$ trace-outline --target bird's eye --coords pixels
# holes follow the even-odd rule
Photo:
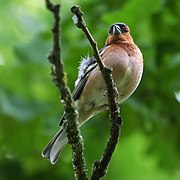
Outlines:
[[[124,32],[128,32],[129,31],[127,27],[125,29],[124,27]]]

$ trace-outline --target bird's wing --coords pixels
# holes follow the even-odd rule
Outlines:
[[[88,78],[93,69],[97,66],[96,60],[95,60],[93,56],[92,58],[84,60],[81,64],[79,72],[79,74],[78,78],[75,83],[75,88],[72,94],[74,101],[78,99],[79,99],[80,96],[84,88]],[[83,67],[84,65],[84,69]]]
[[[78,77],[75,83],[75,88],[72,94],[73,98],[74,101],[78,100],[84,88],[88,78],[93,69],[95,69],[97,66],[98,65],[94,57],[89,58],[88,56],[87,58],[83,58],[83,59],[79,68],[79,70]],[[64,114],[61,119],[60,122],[60,126],[62,125],[65,118],[65,114]],[[103,50],[107,47],[105,47],[99,50],[100,57],[101,55],[102,57]]]

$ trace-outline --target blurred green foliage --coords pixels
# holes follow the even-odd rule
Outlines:
[[[61,31],[62,54],[70,88],[73,90],[74,82],[77,75],[77,69],[80,57],[92,52],[88,43],[82,32],[75,27],[71,19],[72,15],[70,9],[72,5],[79,4],[84,12],[87,24],[101,49],[107,36],[107,28],[116,21],[124,22],[130,26],[132,35],[135,41],[143,52],[145,64],[143,79],[138,89],[131,98],[121,105],[121,111],[124,121],[121,138],[113,157],[107,175],[104,179],[109,180],[153,180],[180,180],[180,105],[178,101],[180,89],[180,0],[154,0],[150,1],[138,0],[106,0],[88,0],[84,1],[76,0],[67,1],[63,0],[55,1],[61,3]],[[71,152],[68,145],[65,149],[57,164],[53,166],[40,155],[42,149],[58,128],[58,124],[63,108],[59,101],[59,93],[51,81],[50,72],[50,65],[47,60],[47,55],[52,46],[52,39],[50,30],[52,26],[52,15],[46,10],[44,2],[35,0],[28,1],[18,0],[7,1],[1,0],[0,13],[0,108],[0,180],[6,180],[55,179],[69,180],[73,179],[73,171],[71,163]],[[85,143],[85,154],[90,175],[91,166],[95,159],[100,158],[108,137],[109,129],[108,113],[102,112],[95,117],[81,128]]]

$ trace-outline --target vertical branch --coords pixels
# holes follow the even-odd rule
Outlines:
[[[110,120],[111,124],[110,129],[110,137],[107,143],[106,147],[100,160],[96,160],[93,166],[93,170],[91,178],[93,180],[99,179],[105,175],[107,170],[108,165],[111,159],[113,153],[115,149],[120,134],[120,130],[122,122],[122,120],[119,114],[120,109],[119,108],[116,100],[117,94],[118,93],[112,78],[112,70],[111,68],[107,68],[103,63],[100,56],[99,56],[97,43],[95,41],[89,31],[83,18],[83,13],[78,6],[73,6],[71,9],[72,13],[74,13],[74,17],[73,18],[75,25],[83,31],[89,41],[94,53],[94,56],[98,64],[103,76],[106,85],[108,100],[110,115]]]
[[[77,121],[78,115],[76,108],[75,110],[74,102],[71,95],[69,88],[67,86],[66,81],[66,77],[64,71],[64,66],[61,60],[61,51],[59,41],[60,32],[59,28],[60,22],[60,15],[59,17],[60,10],[60,6],[59,4],[53,5],[49,0],[45,0],[47,8],[53,13],[54,17],[54,25],[52,30],[53,34],[53,48],[49,55],[48,59],[52,65],[52,70],[51,72],[53,77],[53,81],[59,90],[61,94],[61,98],[64,104],[67,121],[65,122],[66,126],[64,126],[66,130],[68,141],[71,145],[71,146],[73,153],[73,158],[72,158],[75,177],[80,180],[85,180],[87,179],[86,166],[85,159],[83,153],[84,147],[83,140],[80,133]]]

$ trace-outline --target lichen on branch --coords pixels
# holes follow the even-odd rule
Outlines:
[[[67,135],[69,144],[71,145],[73,156],[72,155],[72,160],[74,171],[74,172],[76,179],[81,180],[86,180],[87,178],[86,164],[85,159],[83,154],[84,148],[83,140],[79,130],[78,121],[77,122],[78,117],[78,113],[75,107],[75,105],[72,96],[68,87],[66,83],[66,78],[64,70],[64,66],[61,59],[61,50],[59,40],[60,42],[60,14],[59,16],[60,10],[60,5],[58,4],[54,4],[49,0],[45,0],[47,8],[48,9],[53,13],[54,17],[54,25],[52,30],[53,36],[53,48],[48,57],[49,60],[52,65],[52,69],[51,73],[53,77],[53,81],[57,87],[61,94],[61,99],[63,102],[65,110],[66,118],[67,119],[65,123],[64,122],[64,127],[66,130]]]
[[[103,63],[99,54],[97,43],[93,38],[87,27],[87,26],[83,18],[83,13],[78,6],[73,6],[71,9],[72,13],[74,13],[74,17],[73,18],[75,25],[83,31],[89,42],[93,50],[94,54],[94,56],[97,62],[102,73],[102,75],[106,85],[108,102],[109,107],[110,123],[111,121],[110,130],[110,136],[107,143],[106,147],[100,160],[96,160],[93,166],[93,169],[91,177],[92,180],[100,179],[102,177],[106,174],[108,166],[117,143],[120,133],[120,129],[122,124],[122,120],[120,116],[119,115],[120,110],[117,102],[116,99],[118,93],[112,77],[112,70],[111,68],[107,68]]]

